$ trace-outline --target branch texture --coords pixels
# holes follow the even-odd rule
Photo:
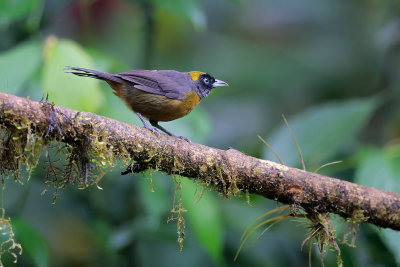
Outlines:
[[[294,204],[300,206],[306,210],[325,213],[335,213],[345,218],[356,219],[369,222],[381,227],[390,228],[400,231],[400,195],[395,193],[376,189],[321,175],[308,172],[248,156],[234,149],[222,150],[188,142],[162,134],[158,136],[146,129],[103,117],[90,113],[77,111],[52,105],[45,102],[38,102],[6,94],[0,92],[0,127],[6,130],[20,131],[27,136],[31,134],[39,134],[41,138],[60,141],[75,146],[79,146],[81,142],[91,142],[92,138],[83,138],[95,134],[100,135],[100,139],[112,153],[112,155],[118,157],[126,153],[141,166],[152,168],[171,174],[177,174],[192,178],[196,178],[214,186],[225,195],[235,194],[239,190],[259,195],[288,204]],[[0,143],[0,150],[5,146]]]

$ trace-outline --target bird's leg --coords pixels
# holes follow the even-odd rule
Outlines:
[[[144,127],[145,128],[151,131],[158,136],[159,135],[159,131],[155,128],[151,126],[148,124],[140,113],[136,113],[139,118],[142,122]]]
[[[176,137],[183,139],[188,142],[192,142],[189,139],[183,136],[177,136],[173,134],[167,130],[163,127],[158,124],[158,121],[152,120],[150,119],[149,121],[151,125],[162,131],[171,136]]]

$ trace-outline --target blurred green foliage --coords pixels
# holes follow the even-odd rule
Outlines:
[[[69,107],[75,109],[92,112],[96,112],[99,107],[102,103],[102,94],[98,85],[98,82],[92,79],[70,79],[65,73],[60,71],[65,66],[69,64],[76,66],[86,66],[89,68],[94,68],[94,65],[89,55],[73,42],[65,40],[57,40],[54,38],[49,38],[45,46],[44,56],[43,77],[43,90],[50,95],[52,100],[59,105]],[[80,97],[75,98],[71,98],[71,95]]]
[[[170,0],[0,0],[0,91],[40,100],[48,94],[50,100],[61,106],[93,112],[127,122],[142,125],[104,83],[63,73],[64,66],[78,66],[113,72],[144,68],[205,71],[229,83],[231,87],[217,89],[188,116],[166,125],[173,133],[190,137],[193,141],[225,149],[230,146],[254,156],[275,160],[274,156],[257,138],[258,133],[277,150],[284,162],[291,166],[300,166],[295,146],[281,119],[281,113],[285,114],[298,140],[310,171],[329,161],[343,160],[343,163],[321,169],[320,173],[400,193],[400,83],[398,66],[400,62],[400,25],[398,1],[382,0],[349,1],[339,0],[319,1],[259,0],[239,1],[219,0]],[[7,180],[4,206],[24,251],[17,264],[24,266],[308,266],[308,254],[299,248],[308,231],[297,222],[283,222],[268,231],[257,241],[257,234],[241,253],[236,263],[232,261],[244,229],[258,216],[276,207],[275,202],[251,195],[249,207],[245,197],[226,200],[206,189],[200,201],[196,202],[202,188],[183,177],[181,194],[186,212],[185,244],[182,253],[176,241],[176,223],[167,221],[171,211],[176,184],[172,178],[159,173],[152,174],[153,192],[149,190],[149,174],[119,177],[119,166],[101,180],[102,191],[92,187],[86,190],[68,188],[52,206],[52,192],[40,197],[45,176],[42,163],[23,186]],[[380,230],[370,225],[362,225],[357,237],[356,248],[341,245],[345,266],[400,266],[400,233],[389,230]],[[335,217],[339,242],[348,228],[340,218]],[[330,253],[324,258],[326,266],[335,266],[335,253]],[[316,266],[320,265],[316,250],[311,263]],[[4,257],[9,266],[13,259]]]
[[[14,94],[20,90],[22,90],[22,85],[30,80],[33,74],[40,66],[41,54],[40,44],[36,42],[28,42],[2,53],[0,56],[0,68],[2,71],[1,75],[2,77],[2,82],[7,82],[1,86],[6,88],[2,89],[10,94]],[[20,63],[23,58],[23,64]],[[14,75],[18,72],[18,76]]]
[[[308,163],[308,169],[312,171],[324,164],[335,155],[337,155],[343,150],[354,144],[355,140],[369,118],[378,105],[376,99],[355,99],[336,102],[331,102],[327,104],[314,106],[302,113],[296,116],[289,122],[299,144],[301,144],[301,150],[305,156],[304,161]],[[268,139],[271,146],[276,148],[277,153],[286,165],[300,167],[300,162],[298,154],[294,153],[295,145],[286,125],[282,125],[273,132]],[[268,147],[264,147],[264,158],[268,158],[273,159],[273,153]]]

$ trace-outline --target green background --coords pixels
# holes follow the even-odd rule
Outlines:
[[[313,171],[323,164],[341,159],[343,163],[324,168],[319,173],[400,193],[400,82],[399,78],[400,54],[400,6],[398,1],[300,0],[214,0],[80,0],[0,0],[0,91],[39,100],[46,95],[58,105],[91,112],[141,126],[137,117],[126,108],[105,83],[63,73],[64,66],[78,66],[116,73],[134,69],[173,69],[181,71],[201,70],[229,83],[229,87],[217,88],[187,117],[163,125],[175,134],[189,137],[192,141],[223,149],[232,147],[252,156],[277,161],[273,154],[256,136],[261,135],[277,152],[287,166],[301,167],[295,145],[280,115],[285,114],[301,147],[308,170]],[[176,221],[166,223],[172,209],[176,184],[173,178],[157,173],[152,174],[154,193],[149,190],[149,174],[120,176],[122,162],[100,181],[101,191],[94,186],[84,190],[71,186],[52,205],[53,193],[51,188],[41,197],[46,177],[43,159],[30,178],[22,185],[7,179],[3,205],[12,222],[17,239],[25,249],[17,264],[21,266],[308,266],[308,249],[300,247],[308,232],[305,222],[287,220],[276,225],[257,240],[258,232],[247,244],[235,263],[233,257],[240,244],[240,235],[254,219],[277,206],[276,202],[251,195],[248,205],[246,196],[227,199],[207,190],[198,203],[201,187],[183,177],[182,198],[186,212],[185,244],[182,253],[176,241]],[[339,243],[345,266],[400,266],[400,233],[364,224],[360,226],[355,249]],[[350,227],[340,217],[333,217],[339,242]],[[335,252],[330,250],[324,258],[326,266],[336,266]],[[312,260],[313,267],[321,265],[315,248]],[[3,261],[13,267],[11,256],[3,256]]]

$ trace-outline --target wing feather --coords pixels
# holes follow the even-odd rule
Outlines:
[[[130,86],[132,86],[135,88],[146,92],[165,96],[172,99],[183,99],[186,93],[192,91],[193,89],[188,79],[187,75],[189,74],[171,70],[162,71],[140,70],[135,70],[127,72],[114,75],[122,79]]]

